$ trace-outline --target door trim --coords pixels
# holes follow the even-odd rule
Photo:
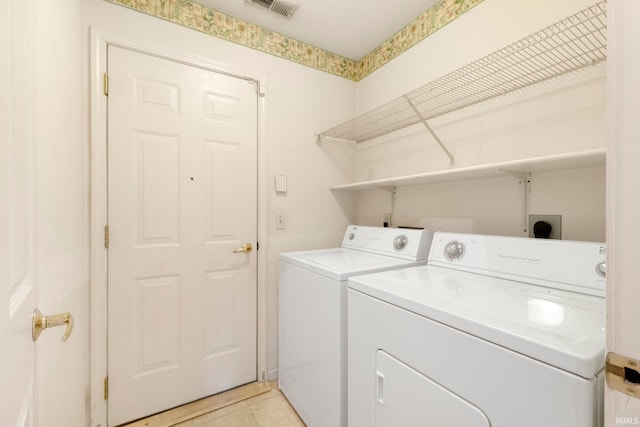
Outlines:
[[[90,161],[91,193],[91,210],[90,311],[91,327],[90,352],[91,356],[90,368],[91,376],[90,387],[91,427],[107,427],[107,404],[104,398],[104,380],[107,375],[107,254],[104,245],[104,227],[107,223],[107,105],[103,90],[103,76],[107,68],[107,46],[112,45],[132,50],[249,81],[255,81],[259,90],[258,98],[257,149],[258,162],[257,205],[257,240],[263,243],[263,249],[257,255],[257,380],[267,380],[267,257],[262,255],[266,250],[267,235],[266,231],[267,217],[266,130],[266,100],[265,90],[267,82],[265,77],[255,78],[226,64],[207,58],[197,56],[101,31],[92,27],[90,31],[91,68],[90,75],[90,98],[91,112],[90,121],[91,157]]]

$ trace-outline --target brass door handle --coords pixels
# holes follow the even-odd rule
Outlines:
[[[252,244],[250,243],[245,243],[244,245],[234,250],[233,249],[233,253],[248,253],[252,252]]]
[[[32,337],[33,341],[37,340],[43,330],[52,327],[66,325],[66,329],[61,339],[63,342],[67,340],[72,332],[74,323],[73,316],[69,313],[62,313],[49,316],[43,316],[41,312],[37,308],[33,310],[32,320]]]

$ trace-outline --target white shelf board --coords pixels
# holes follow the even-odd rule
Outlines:
[[[385,178],[348,184],[332,186],[329,190],[338,191],[359,191],[449,182],[455,181],[499,177],[513,175],[508,172],[525,173],[534,173],[605,166],[606,156],[606,150],[602,148],[583,151],[518,160],[473,166],[447,169],[436,171],[397,177]]]

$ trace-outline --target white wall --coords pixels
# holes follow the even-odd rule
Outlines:
[[[261,253],[267,257],[268,273],[268,343],[268,368],[273,376],[277,367],[277,255],[283,251],[334,246],[340,243],[346,225],[355,219],[355,206],[352,198],[335,196],[328,190],[330,184],[352,180],[354,176],[350,158],[353,154],[353,150],[335,146],[317,146],[314,134],[355,114],[355,83],[329,74],[225,41],[101,0],[88,0],[86,24],[99,31],[177,51],[211,59],[228,66],[236,72],[266,81],[266,116],[262,122],[264,126],[264,137],[260,142],[265,158],[268,189],[266,197],[268,242],[260,242]],[[288,190],[286,195],[276,195],[274,188],[274,177],[277,173],[288,176]],[[275,213],[284,213],[286,220],[286,230],[275,230]]]
[[[456,181],[448,183],[398,188],[395,204],[394,226],[408,226],[436,224],[442,225],[446,231],[468,231],[468,222],[460,219],[471,219],[474,233],[520,236],[529,236],[524,231],[524,209],[523,190],[519,180],[514,177],[507,177],[479,179],[472,181]],[[541,173],[532,175],[529,205],[531,214],[562,214],[562,239],[604,242],[604,215],[605,167]],[[385,213],[391,212],[391,194],[383,190],[358,193],[358,223],[381,225]],[[456,219],[459,221],[445,221],[445,219]]]
[[[511,94],[468,109],[431,120],[430,124],[456,159],[453,168],[536,157],[606,147],[605,98],[605,68],[602,64],[581,72]],[[482,3],[361,81],[358,86],[358,111],[363,112],[412,90],[593,4],[593,0],[576,0],[566,1],[490,0]],[[522,192],[515,178],[508,177],[492,180],[468,181],[399,189],[395,215],[397,219],[437,216],[465,217],[474,219],[474,232],[524,236]],[[536,175],[532,177],[530,214],[563,214],[563,239],[604,241],[604,170],[600,168]],[[357,181],[405,175],[449,168],[449,160],[421,124],[358,145],[356,157]],[[390,212],[390,198],[370,191],[357,195],[357,223],[372,225],[381,225],[384,212]]]

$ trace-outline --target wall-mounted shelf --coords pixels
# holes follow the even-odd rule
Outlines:
[[[422,122],[453,161],[452,157],[427,123],[427,120],[557,77],[606,60],[606,2],[600,2],[472,63],[346,122],[318,134],[318,141],[326,138],[351,141],[358,143]]]
[[[398,177],[380,179],[330,187],[330,190],[339,191],[360,191],[378,189],[386,189],[406,186],[431,184],[455,181],[516,175],[593,167],[605,166],[606,156],[606,150],[602,148],[572,153],[540,157],[482,165],[447,169]]]

